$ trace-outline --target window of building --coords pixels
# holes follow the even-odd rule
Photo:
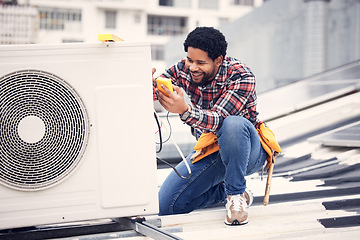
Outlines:
[[[141,23],[141,15],[139,14],[135,14],[134,17],[134,22],[137,23]]]
[[[81,21],[82,15],[81,10],[73,9],[50,8],[45,8],[41,7],[43,8],[39,8],[39,19],[40,29],[52,30],[69,31],[80,31],[81,29]]]
[[[162,45],[152,45],[151,48],[152,60],[163,60],[165,59],[164,52],[164,46]]]
[[[105,13],[105,28],[110,29],[115,29],[116,27],[116,22],[117,12],[115,11],[106,10]]]
[[[190,8],[191,6],[191,0],[159,0],[159,6],[164,6],[175,7],[186,8]]]
[[[151,35],[175,35],[182,34],[186,33],[186,18],[184,17],[179,17],[161,16],[149,15],[148,18],[148,34]]]
[[[199,0],[199,8],[202,9],[219,9],[219,1],[217,0]]]
[[[62,43],[76,43],[85,42],[83,40],[75,39],[64,39],[63,38]]]
[[[174,6],[174,1],[172,0],[159,0],[159,6]]]
[[[233,5],[237,5],[248,6],[254,6],[254,0],[233,0]]]

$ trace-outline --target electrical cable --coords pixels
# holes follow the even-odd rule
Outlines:
[[[190,178],[191,176],[191,170],[189,165],[186,159],[181,150],[176,143],[172,137],[171,134],[165,125],[163,124],[164,127],[167,132],[168,132],[169,136],[169,137],[179,153],[187,168],[188,172],[188,176],[186,177],[182,176],[176,169],[176,168],[169,163],[164,160],[157,157],[157,161],[158,160],[164,163],[172,168],[179,177],[186,180]],[[160,126],[159,120],[161,121],[159,117],[155,111],[154,112],[154,116],[156,120],[157,124],[159,128],[160,142],[160,149],[157,153],[161,151],[163,142],[160,140],[162,140]],[[171,127],[170,123],[169,121],[169,126]]]
[[[169,135],[166,140],[158,142],[155,143],[160,145],[165,143],[169,141],[170,138],[172,133],[172,129],[169,118],[169,112],[167,112],[166,118],[168,123],[169,129],[169,133],[170,131]],[[158,129],[160,129],[156,132],[159,133],[161,136],[160,132],[161,134],[161,127],[164,125],[162,121],[160,126],[159,122],[158,125]],[[156,119],[157,119],[155,114],[154,112],[155,118]],[[162,139],[162,136],[161,137]]]
[[[170,111],[169,113],[168,111],[166,117],[169,128],[169,133],[168,131],[169,136],[168,137],[163,143],[164,143],[168,142],[171,137],[172,133],[172,129],[171,124],[169,118]]]
[[[157,153],[161,152],[162,148],[162,143],[163,145],[162,139],[161,128],[158,117],[157,116],[155,112],[154,111],[154,116],[158,127],[159,139],[160,143],[158,144],[160,145],[158,150],[155,152]]]

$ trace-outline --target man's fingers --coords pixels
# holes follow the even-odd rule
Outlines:
[[[176,96],[182,99],[184,98],[184,96],[183,92],[180,87],[173,85],[173,88],[176,93]]]
[[[158,99],[160,104],[168,111],[168,105],[169,105],[167,101],[169,99],[165,94],[160,91],[157,92],[158,96]]]
[[[167,96],[170,97],[171,95],[172,94],[173,94],[165,85],[161,84],[162,89],[166,92]]]
[[[182,94],[181,88],[175,85],[173,85],[173,89],[175,90],[177,94]]]
[[[158,100],[161,102],[165,102],[167,98],[168,99],[169,97],[168,96],[158,89],[157,88],[156,92],[158,96]],[[164,91],[166,88],[167,87],[164,87]]]
[[[156,68],[152,68],[152,79],[153,85],[155,83],[155,79],[154,76],[153,76],[156,71]]]

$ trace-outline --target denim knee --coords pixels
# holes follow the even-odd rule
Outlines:
[[[221,127],[218,132],[217,135],[219,138],[222,134],[226,134],[228,136],[232,136],[236,137],[236,133],[239,131],[242,132],[244,128],[246,128],[249,122],[250,121],[241,116],[229,116],[224,119],[224,120]]]

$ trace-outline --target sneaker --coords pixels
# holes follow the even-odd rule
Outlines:
[[[227,197],[227,201],[226,206],[227,214],[225,220],[225,224],[228,225],[242,225],[248,223],[248,217],[247,208],[252,204],[253,200],[253,196],[251,192],[247,188],[244,194],[234,195],[230,196],[229,194]]]
[[[251,205],[252,205],[254,197],[253,199],[253,193],[247,188],[246,188],[244,193],[245,199],[246,197],[246,201],[248,205],[249,208]]]

